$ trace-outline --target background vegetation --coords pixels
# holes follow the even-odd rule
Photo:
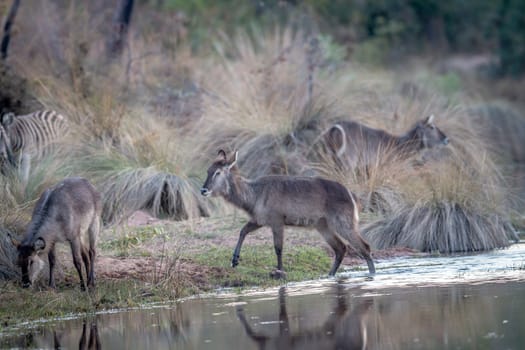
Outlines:
[[[267,174],[322,175],[342,182],[362,199],[364,232],[376,248],[403,246],[426,251],[475,251],[507,246],[515,236],[514,228],[523,224],[523,172],[525,132],[523,74],[525,58],[524,11],[522,1],[354,1],[136,1],[124,47],[116,56],[108,47],[116,28],[114,13],[119,1],[23,1],[17,14],[7,58],[1,63],[1,109],[21,114],[44,108],[57,109],[71,121],[70,133],[55,156],[35,164],[28,183],[22,185],[14,175],[0,178],[0,277],[14,278],[13,250],[4,232],[22,233],[33,204],[43,189],[66,176],[79,175],[89,178],[104,195],[104,224],[115,225],[140,208],[159,216],[182,220],[231,211],[223,201],[204,201],[197,191],[218,148],[240,151],[240,169],[248,178]],[[436,124],[452,139],[447,149],[405,161],[377,163],[365,177],[363,171],[348,172],[337,168],[323,144],[323,133],[335,120],[352,119],[399,135],[428,114],[436,114]],[[11,2],[3,1],[0,9],[6,12]]]

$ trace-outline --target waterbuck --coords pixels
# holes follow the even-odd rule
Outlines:
[[[44,263],[41,257],[47,254],[49,265],[49,286],[55,289],[55,282],[53,274],[55,263],[55,244],[59,242],[69,242],[72,253],[74,265],[80,278],[81,290],[85,289],[84,281],[82,273],[82,261],[86,271],[88,288],[94,286],[94,265],[96,253],[96,242],[100,227],[100,216],[102,208],[100,195],[94,187],[84,178],[67,178],[43,193],[38,200],[33,211],[32,218],[27,228],[26,234],[21,242],[12,239],[18,251],[18,263],[22,271],[22,284],[24,288],[29,287],[43,268]]]
[[[336,161],[352,170],[360,166],[365,167],[377,163],[378,157],[391,157],[395,159],[405,159],[421,151],[443,145],[447,145],[449,141],[447,136],[433,124],[434,116],[432,115],[419,121],[407,132],[401,136],[394,136],[382,130],[371,128],[353,121],[342,121],[332,126],[327,132],[325,136],[325,141],[330,151],[335,157]]]
[[[336,182],[320,178],[277,175],[263,176],[255,180],[246,180],[240,176],[236,167],[238,152],[228,160],[225,151],[220,150],[218,159],[207,169],[207,178],[200,192],[205,196],[221,196],[229,202],[247,212],[251,218],[241,230],[237,245],[233,253],[232,266],[238,266],[241,247],[247,234],[264,226],[272,228],[275,252],[277,256],[277,269],[270,274],[276,278],[283,277],[282,264],[283,230],[286,225],[316,228],[335,252],[335,259],[328,275],[334,276],[346,252],[353,251],[366,260],[370,274],[375,274],[375,269],[368,243],[360,236],[358,208],[353,195],[342,185]]]

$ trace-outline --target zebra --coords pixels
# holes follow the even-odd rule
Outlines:
[[[23,181],[27,182],[29,175],[31,158],[40,159],[49,152],[49,145],[64,136],[67,130],[67,121],[65,117],[55,111],[49,110],[42,110],[25,115],[17,116],[11,112],[3,114],[0,121],[0,168],[3,175],[7,174],[8,168],[17,169]]]

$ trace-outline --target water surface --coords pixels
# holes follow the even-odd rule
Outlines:
[[[68,320],[45,322],[31,327],[0,332],[0,347],[5,348],[21,347],[38,348],[177,349],[436,349],[523,349],[525,340],[525,245],[519,244],[505,250],[500,250],[485,254],[448,257],[402,258],[377,263],[378,273],[373,280],[367,279],[365,273],[357,272],[343,273],[339,279],[326,279],[286,285],[277,289],[248,291],[241,294],[236,294],[225,291],[204,297],[188,299],[174,305],[144,309],[106,313]]]

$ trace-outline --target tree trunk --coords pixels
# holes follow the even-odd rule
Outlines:
[[[19,5],[20,5],[20,0],[13,0],[10,8],[5,20],[4,26],[4,30],[2,39],[0,47],[1,57],[4,61],[7,57],[8,53],[8,48],[10,40],[11,29],[15,19]]]
[[[127,34],[130,23],[131,17],[133,10],[134,0],[120,0],[119,4],[116,11],[113,22],[113,29],[109,43],[108,48],[108,53],[110,57],[115,57],[120,56],[122,52],[125,45],[126,41]]]

